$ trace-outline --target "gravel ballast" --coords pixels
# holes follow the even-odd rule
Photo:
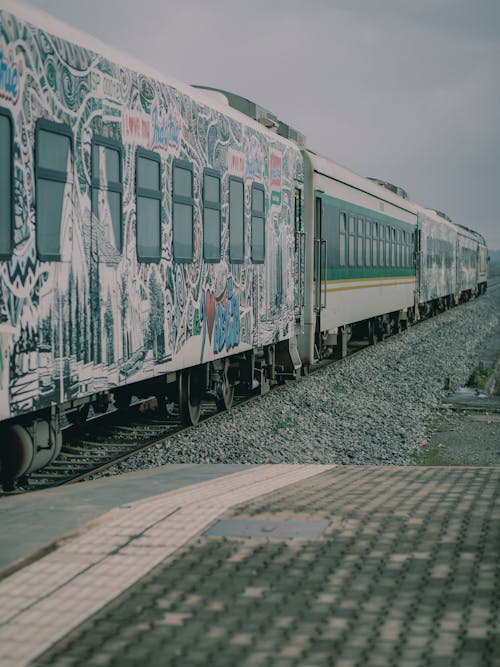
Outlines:
[[[428,435],[428,423],[446,408],[442,402],[446,395],[464,385],[478,363],[480,352],[486,341],[500,330],[500,289],[493,289],[482,297],[412,327],[403,333],[320,370],[297,382],[289,383],[198,426],[109,469],[107,475],[139,470],[168,463],[321,463],[373,465],[404,465],[413,463],[411,455]]]

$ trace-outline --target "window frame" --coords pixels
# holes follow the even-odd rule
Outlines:
[[[9,248],[7,252],[2,252],[0,248],[0,260],[8,260],[12,257],[14,242],[14,231],[15,217],[14,213],[15,209],[14,202],[15,191],[14,184],[14,124],[11,112],[7,108],[0,107],[0,115],[6,118],[9,124],[10,133],[9,160],[9,173],[10,181],[9,194],[10,204],[8,216],[10,230],[9,241]]]
[[[136,250],[137,258],[140,263],[160,263],[162,252],[162,209],[161,205],[162,197],[162,170],[161,157],[158,153],[151,151],[140,146],[136,148],[135,163],[135,195],[136,217]],[[160,202],[159,213],[159,226],[158,257],[142,257],[139,249],[139,236],[138,232],[139,224],[139,218],[138,214],[139,208],[138,203],[139,197],[156,200]],[[138,167],[140,158],[146,159],[157,163],[159,168],[159,172],[158,176],[159,180],[159,190],[140,187],[138,181],[139,170]]]
[[[123,250],[123,147],[121,143],[111,138],[100,135],[93,135],[91,142],[91,209],[93,206],[93,199],[94,189],[114,192],[120,194],[120,224],[119,228],[120,232],[119,244],[116,248],[116,252],[121,255]],[[117,151],[119,155],[119,182],[109,181],[101,185],[99,176],[94,176],[94,163],[93,165],[94,146],[102,146]]]
[[[211,263],[215,264],[221,262],[222,254],[222,181],[220,171],[210,168],[205,168],[203,172],[203,189],[202,193],[203,209],[203,258],[206,263]],[[207,258],[205,244],[206,233],[205,220],[205,209],[215,210],[218,211],[218,223],[219,231],[218,235],[219,243],[219,250],[218,259]],[[210,200],[207,200],[205,194],[205,177],[207,176],[217,178],[218,182],[219,196],[219,200],[218,204]]]
[[[68,137],[70,141],[70,148],[71,164],[73,164],[74,148],[74,142],[73,133],[70,126],[66,123],[60,123],[43,118],[39,118],[36,122],[35,131],[34,161],[35,183],[35,241],[37,256],[41,261],[61,261],[61,249],[59,243],[59,251],[56,253],[46,253],[41,251],[39,245],[39,227],[38,210],[39,206],[38,197],[38,179],[67,184],[71,173],[46,168],[39,166],[39,136],[42,131],[60,135]],[[64,178],[61,176],[64,172]]]
[[[172,162],[172,172],[171,176],[172,186],[172,254],[173,260],[177,263],[188,264],[193,262],[194,256],[194,171],[193,164],[185,160],[175,158]],[[175,203],[191,206],[191,258],[186,258],[176,257],[175,250],[174,234],[175,222]],[[187,170],[191,173],[191,197],[187,197],[183,195],[175,195],[175,174],[176,168]]]
[[[234,264],[243,264],[245,260],[245,194],[245,186],[244,181],[242,178],[230,175],[228,185],[228,206],[229,232],[228,245],[229,263]],[[242,234],[242,257],[238,259],[233,259],[231,252],[231,183],[233,182],[241,183],[243,188],[242,197],[242,227],[243,225]]]
[[[266,206],[265,189],[263,185],[259,183],[252,183],[251,192],[251,214],[250,218],[251,224],[251,261],[255,264],[264,264],[266,256]],[[263,259],[254,259],[253,236],[253,218],[258,218],[262,220],[263,224]],[[261,191],[263,196],[263,210],[254,209],[254,191]]]

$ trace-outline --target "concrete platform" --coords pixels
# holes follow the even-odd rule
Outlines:
[[[53,552],[0,582],[0,662],[1,666],[142,665],[293,666],[382,667],[484,667],[500,665],[500,468],[262,466],[114,509]]]
[[[119,506],[197,483],[251,468],[251,465],[195,464],[172,464],[149,470],[109,477],[103,477],[86,482],[24,494],[15,494],[0,498],[0,534],[9,538],[0,542],[0,578],[26,560],[34,558],[53,549],[57,541],[81,528],[107,511]]]

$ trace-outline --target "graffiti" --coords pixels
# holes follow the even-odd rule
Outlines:
[[[22,72],[22,64],[14,61],[13,57],[5,52],[5,49],[0,47],[0,97],[16,103],[19,96],[19,85]]]
[[[121,125],[122,129],[122,141],[125,143],[129,143],[149,146],[151,142],[152,127],[150,118],[146,115],[140,112],[135,112],[127,110],[122,112],[122,121]]]
[[[201,305],[200,318],[204,325],[204,337],[207,333],[211,343],[213,338],[213,352],[217,354],[224,350],[228,351],[238,346],[240,342],[240,305],[238,296],[234,290],[232,277],[228,277],[225,289],[220,296],[216,298],[214,292],[210,290],[206,291]]]
[[[233,291],[233,283],[232,278],[228,278],[225,293],[220,301],[216,303],[214,322],[214,330],[213,349],[216,354],[220,352],[225,348],[227,352],[238,345],[240,337],[240,323],[239,300],[238,296]]]
[[[257,177],[262,178],[264,171],[264,163],[261,156],[256,153],[249,155],[247,153],[246,162],[246,176],[249,178]]]
[[[55,43],[42,29],[27,25],[0,9],[0,103],[11,112],[15,148],[13,156],[15,215],[12,256],[0,266],[0,346],[4,356],[0,368],[0,420],[148,377],[157,372],[174,372],[185,365],[208,362],[219,356],[281,339],[293,322],[293,259],[287,248],[293,241],[289,204],[295,178],[303,173],[300,151],[201,103],[174,88],[59,38],[57,59],[50,49],[40,51],[40,44]],[[36,175],[33,160],[38,117],[69,125],[75,142],[59,221],[61,260],[42,263],[36,254]],[[248,252],[242,265],[231,266],[227,259],[229,173],[244,180],[246,194],[257,181],[265,188],[266,201],[271,201],[271,189],[281,202],[268,218],[266,262],[255,266]],[[140,262],[137,256],[136,146],[158,151],[161,155],[162,204],[161,209],[161,260],[157,263]],[[172,257],[172,232],[171,167],[175,156],[193,164],[194,262],[176,264]],[[221,174],[221,261],[210,265],[203,261],[203,236],[199,227],[203,200],[202,175],[206,167]],[[120,177],[120,206],[112,195],[92,186],[93,159],[97,157]],[[92,147],[93,136],[107,137],[122,145],[118,170],[114,155]],[[120,223],[120,244],[114,244],[112,206]],[[282,274],[282,298],[277,306],[277,279]],[[250,216],[251,197],[245,197],[245,216]],[[245,226],[245,245],[250,246],[250,226]],[[283,244],[281,261],[272,245]],[[106,206],[97,205],[104,193]]]
[[[171,111],[167,114],[162,113],[156,105],[152,111],[152,131],[153,135],[152,142],[152,149],[167,149],[169,146],[174,147],[178,147],[180,143],[181,127],[181,120]]]
[[[229,149],[228,154],[228,171],[232,174],[239,177],[243,178],[245,175],[245,156],[243,153],[236,151],[232,149]]]
[[[281,205],[282,170],[282,158],[280,154],[275,153],[271,153],[270,158],[270,175],[271,197],[271,204],[277,206]]]

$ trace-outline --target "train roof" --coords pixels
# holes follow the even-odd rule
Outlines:
[[[485,239],[480,233],[473,230],[468,227],[455,222],[447,215],[443,212],[416,204],[416,207],[420,215],[424,215],[439,224],[453,228],[457,232],[467,237],[475,240],[484,245],[486,245]]]
[[[0,0],[0,9],[7,12],[24,21],[42,29],[58,38],[62,39],[93,52],[117,64],[147,76],[159,82],[174,88],[193,99],[200,104],[207,106],[239,122],[252,127],[266,134],[274,140],[294,145],[288,138],[277,134],[267,127],[229,105],[222,95],[218,97],[205,91],[201,88],[197,88],[183,82],[170,75],[160,71],[135,57],[111,46],[85,32],[80,30],[41,10],[28,6],[17,0]]]
[[[414,203],[384,187],[378,182],[362,176],[324,156],[322,156],[307,148],[306,152],[310,159],[315,172],[346,184],[356,189],[374,196],[381,200],[389,203],[402,209],[412,213],[416,213],[416,208]]]

